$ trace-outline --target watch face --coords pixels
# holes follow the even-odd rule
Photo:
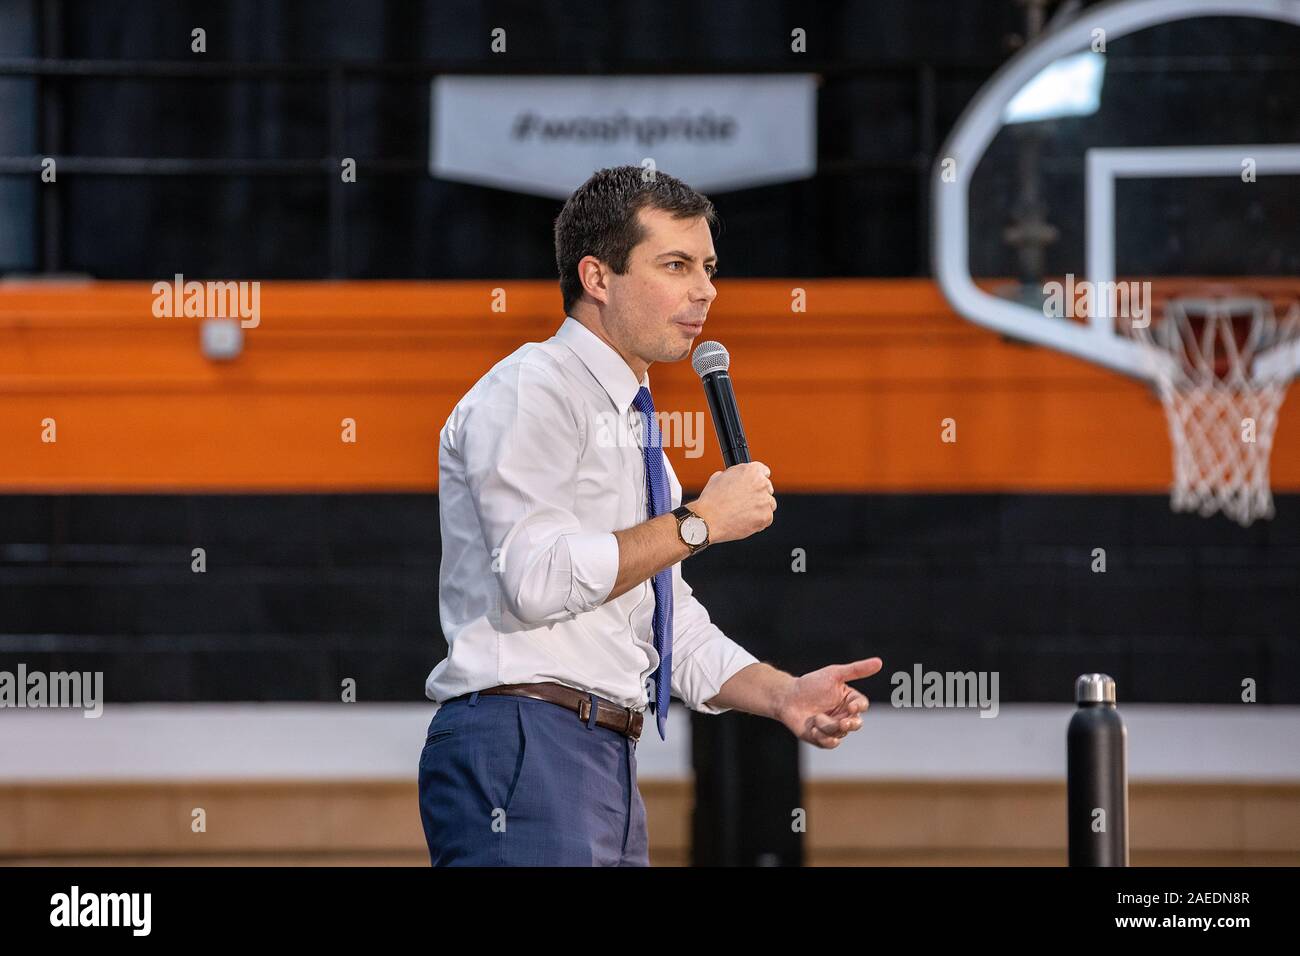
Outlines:
[[[681,531],[683,539],[687,544],[693,547],[703,544],[707,537],[707,525],[699,516],[692,516],[684,519],[681,524]]]

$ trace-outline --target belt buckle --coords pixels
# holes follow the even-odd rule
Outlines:
[[[640,712],[630,707],[620,707],[624,711],[625,719],[624,728],[620,732],[634,741],[638,738],[632,737],[631,732],[633,728],[636,716]],[[579,700],[577,712],[581,722],[586,723],[589,719],[591,714],[592,700],[589,695]]]
[[[631,739],[634,745],[639,739],[639,735],[634,736],[633,731],[637,717],[642,713],[631,706],[624,708],[627,717],[625,734]]]

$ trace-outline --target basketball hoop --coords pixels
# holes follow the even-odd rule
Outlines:
[[[1258,357],[1269,351],[1296,344],[1300,337],[1300,301],[1290,303],[1282,320],[1277,318],[1270,298],[1247,295],[1172,297],[1165,304],[1162,322],[1144,328],[1130,327],[1133,338],[1150,349],[1152,375],[1165,408],[1173,451],[1172,510],[1210,515],[1218,512],[1246,527],[1261,518],[1273,518],[1274,507],[1269,478],[1269,464],[1278,411],[1286,395],[1289,376],[1263,373]]]

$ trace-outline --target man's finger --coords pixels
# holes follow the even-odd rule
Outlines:
[[[839,665],[838,675],[841,680],[850,681],[868,677],[880,671],[883,666],[883,660],[878,657],[872,657],[847,664]]]
[[[840,738],[861,727],[862,721],[860,717],[852,716],[841,718],[832,718],[825,714],[818,714],[813,717],[814,727],[829,736]]]
[[[868,709],[869,703],[868,698],[849,686],[843,700],[827,712],[838,717],[851,716],[863,713]]]
[[[807,738],[808,742],[825,749],[833,749],[841,743],[843,738],[825,733],[815,727],[810,730]]]
[[[861,718],[857,717],[834,720],[828,725],[823,725],[818,728],[831,737],[842,738],[860,728],[862,724]]]

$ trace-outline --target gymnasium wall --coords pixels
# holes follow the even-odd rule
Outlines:
[[[225,364],[200,355],[198,319],[153,317],[149,283],[8,284],[0,288],[0,589],[0,668],[104,669],[110,700],[335,700],[342,677],[355,677],[365,700],[421,700],[424,675],[446,651],[437,628],[437,432],[456,399],[500,357],[559,325],[553,282],[354,283],[265,283],[260,324],[245,331],[245,353]],[[1300,419],[1284,404],[1273,465],[1278,517],[1244,530],[1226,521],[1168,512],[1169,450],[1162,409],[1147,388],[1063,356],[1003,340],[958,319],[927,280],[822,280],[802,282],[808,311],[791,312],[792,279],[723,282],[705,334],[728,344],[752,451],[772,467],[781,508],[767,532],[691,558],[687,575],[720,626],[759,655],[792,670],[878,653],[891,669],[999,670],[1003,702],[1066,700],[1078,672],[1103,669],[1115,675],[1128,701],[1235,702],[1243,676],[1257,679],[1261,703],[1300,701],[1300,653],[1294,639],[1300,554]],[[703,453],[668,450],[686,488],[699,488],[720,463],[699,384],[685,362],[650,370],[659,410],[703,415]],[[206,549],[206,574],[190,571],[194,547]],[[341,441],[344,418],[355,421],[356,442]],[[492,312],[494,289],[504,289],[506,312]],[[1106,572],[1094,572],[1096,548],[1106,549]],[[957,441],[943,441],[944,419],[952,419]]]

